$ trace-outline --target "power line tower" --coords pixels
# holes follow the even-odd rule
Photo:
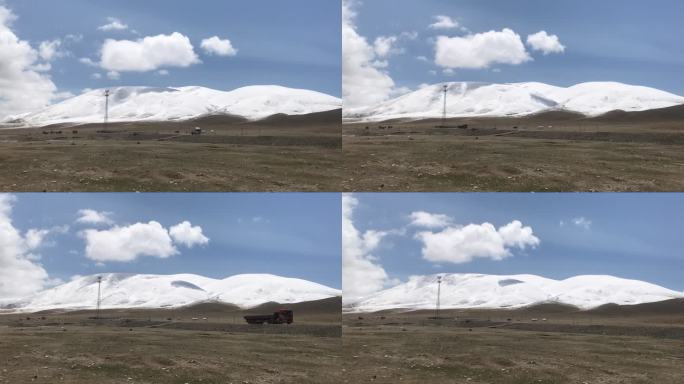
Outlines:
[[[442,280],[442,276],[438,276],[437,279],[438,286],[435,313],[435,320],[439,319],[440,304],[441,286]]]
[[[443,106],[442,123],[442,127],[446,127],[446,108],[447,96],[448,86],[449,85],[445,84],[442,89],[443,95]]]
[[[108,123],[108,102],[110,94],[110,90],[108,89],[106,89],[104,93],[105,99],[106,99],[105,106],[105,110],[104,123],[105,129],[107,129]]]
[[[97,279],[98,285],[98,290],[97,307],[97,311],[96,318],[99,319],[100,319],[100,315],[101,297],[101,285],[102,277],[100,276],[99,275]]]

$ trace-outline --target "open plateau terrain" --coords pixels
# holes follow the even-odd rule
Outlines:
[[[104,124],[105,100],[102,90],[92,91],[32,113],[9,118],[0,124],[0,161],[5,165],[0,172],[0,187],[6,191],[80,191],[149,191],[338,191],[341,174],[341,100],[317,92],[273,86],[253,86],[225,92],[198,87],[167,88],[121,87],[112,89],[109,104],[109,124]]]
[[[424,383],[428,382],[502,384],[544,383],[553,384],[576,383],[680,383],[684,373],[684,299],[672,299],[659,302],[625,306],[607,305],[589,310],[558,304],[548,304],[516,309],[453,309],[440,311],[437,320],[433,310],[411,311],[391,310],[369,313],[347,313],[343,317],[344,383],[372,382],[377,383]]]
[[[615,83],[587,83],[568,88],[560,88],[538,83],[500,84],[450,83],[447,95],[447,119],[442,121],[443,96],[440,85],[430,86],[375,106],[344,112],[345,123],[343,127],[344,170],[343,190],[350,191],[589,191],[681,191],[684,187],[684,98],[654,89]]]
[[[169,309],[103,309],[98,320],[95,311],[65,311],[54,310],[29,313],[0,315],[0,383],[188,383],[279,383],[284,382],[315,383],[340,381],[339,361],[341,357],[340,297],[290,304],[267,303],[248,309],[221,303],[204,303]],[[282,308],[294,310],[294,323],[289,325],[247,325],[241,316],[249,314],[267,314]]]

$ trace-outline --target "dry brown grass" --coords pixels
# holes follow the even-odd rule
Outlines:
[[[563,121],[543,122],[520,119],[453,120],[449,125],[470,124],[468,129],[435,129],[435,121],[406,123],[354,124],[343,126],[343,143],[345,176],[342,184],[345,191],[502,191],[564,191],[684,191],[684,122],[664,122],[652,124],[596,121],[583,123]]]

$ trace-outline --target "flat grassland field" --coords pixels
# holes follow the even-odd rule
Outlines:
[[[282,306],[270,303],[246,312],[230,306],[205,304],[179,310],[103,310],[99,320],[92,319],[94,312],[24,314],[20,315],[0,315],[0,383],[71,383],[75,384],[110,383],[180,384],[189,383],[314,383],[339,382],[341,350],[341,303],[339,298]],[[245,313],[266,314],[280,308],[292,308],[296,321],[290,325],[247,325],[242,318]]]
[[[344,191],[522,191],[684,191],[684,105],[658,110],[639,112],[616,112],[594,118],[586,118],[570,113],[556,112],[521,118],[448,119],[443,129],[440,119],[407,122],[391,121],[379,123],[351,123],[343,125],[343,143],[345,174],[343,185]]]
[[[217,116],[182,122],[134,123],[110,123],[106,128],[101,124],[74,126],[61,125],[38,128],[0,128],[0,189],[7,191],[83,191],[150,191],[338,191],[341,177],[341,110],[298,116],[276,115],[261,121],[249,122],[237,117]],[[202,127],[202,135],[192,135],[193,127]]]
[[[438,320],[430,319],[435,312],[424,311],[405,313],[391,312],[343,315],[344,383],[402,383],[527,384],[531,383],[562,384],[588,383],[671,384],[681,383],[684,376],[684,300],[675,300],[642,307],[607,307],[590,313],[573,311],[548,305],[526,310],[464,311],[442,311]]]

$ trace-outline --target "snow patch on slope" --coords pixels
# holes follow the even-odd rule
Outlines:
[[[229,277],[215,282],[208,287],[215,295],[215,300],[227,302],[243,307],[252,307],[267,302],[290,303],[310,301],[337,296],[341,296],[341,292],[323,285],[299,279],[282,277],[264,274],[243,274]]]
[[[186,120],[210,114],[226,114],[240,116],[253,121],[277,114],[297,115],[332,110],[341,108],[342,101],[338,98],[314,91],[270,85],[244,87],[227,92],[197,86],[173,88],[147,87],[118,87],[110,89],[109,108],[109,122],[140,121],[173,121]],[[62,123],[102,123],[105,112],[105,103],[104,90],[100,89],[91,91],[31,113],[10,117],[5,121],[20,121],[27,125],[40,126]]]
[[[484,308],[493,309],[518,308],[545,303],[555,303],[571,305],[583,309],[589,309],[610,303],[622,305],[638,304],[684,297],[684,294],[642,281],[625,279],[611,276],[596,275],[578,276],[562,280],[555,280],[533,275],[510,275],[506,276],[477,274],[447,274],[442,276],[441,308]],[[379,292],[347,307],[346,310],[354,312],[372,312],[389,309],[433,309],[436,303],[437,291],[437,275],[411,277],[408,282]]]
[[[1,303],[3,308],[29,312],[53,309],[94,309],[97,299],[97,277],[102,276],[102,308],[172,308],[210,301],[237,305],[244,308],[254,307],[267,302],[292,303],[324,299],[341,295],[341,291],[309,281],[266,274],[253,274],[237,275],[221,280],[190,274],[164,275],[153,275],[112,273],[78,278],[70,282],[39,293],[31,297],[12,303]]]
[[[684,103],[684,97],[648,87],[630,85],[614,82],[596,82],[582,83],[566,88],[535,82],[496,84],[468,82],[447,83],[447,117],[491,117],[524,116],[552,110],[562,110],[579,113],[589,116],[597,116],[614,110],[637,111],[669,107]],[[443,110],[443,84],[434,84],[374,106],[344,110],[344,118],[374,121],[393,119],[413,119],[441,117]]]

